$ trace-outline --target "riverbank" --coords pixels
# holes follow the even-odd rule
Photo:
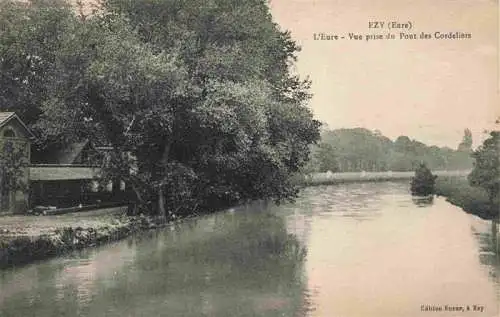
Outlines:
[[[306,175],[296,175],[294,179],[295,183],[302,186],[308,186],[331,185],[347,183],[366,182],[382,182],[386,181],[409,180],[415,176],[415,172],[411,171],[405,172],[385,171],[387,172],[349,172],[333,173],[329,172],[323,173],[314,173]],[[471,171],[463,170],[464,171],[458,170],[456,171],[434,171],[433,174],[442,177],[465,177]]]
[[[33,316],[42,317],[79,315],[116,317],[127,316],[302,316],[310,312],[318,312],[324,316],[347,316],[357,313],[361,316],[397,316],[432,317],[420,311],[422,299],[431,297],[438,303],[461,303],[465,299],[486,307],[482,313],[469,312],[466,317],[482,317],[497,316],[499,276],[500,267],[492,248],[491,224],[448,203],[442,197],[423,207],[412,202],[407,183],[385,182],[307,188],[298,197],[295,204],[270,205],[266,208],[217,212],[198,217],[193,221],[182,221],[164,229],[138,233],[133,237],[85,251],[0,272],[0,316]],[[356,312],[352,308],[351,298],[358,298],[363,304]],[[391,299],[404,296],[404,303]],[[439,292],[449,289],[450,281],[454,291]]]
[[[491,204],[485,191],[480,188],[470,186],[466,177],[437,177],[435,186],[436,194],[440,196],[444,196],[448,202],[461,208],[468,213],[476,215],[487,220],[491,220],[498,216],[499,208],[499,204]]]
[[[71,251],[119,240],[140,231],[156,228],[166,224],[158,219],[142,216],[127,216],[125,207],[119,207],[76,213],[47,216],[8,216],[0,217],[0,269],[14,266],[27,264],[36,261],[64,254]]]
[[[143,215],[133,216],[127,215],[127,206],[102,209],[82,212],[69,213],[60,215],[30,216],[13,215],[0,217],[0,269],[28,264],[37,261],[63,255],[69,252],[89,247],[93,247],[120,240],[144,231],[168,226],[200,215],[196,213],[165,221],[158,217],[147,216]],[[259,201],[248,202],[226,209],[218,209],[232,212],[251,209],[260,210],[267,208],[268,202],[259,200]]]
[[[117,207],[91,211],[71,213],[60,215],[38,216],[25,216],[13,215],[0,217],[0,269],[24,264],[64,254],[71,251],[99,245],[119,240],[138,232],[164,226],[170,223],[161,221],[155,218],[143,216],[127,216],[125,207]],[[436,181],[436,194],[446,197],[447,201],[461,208],[467,212],[488,220],[492,220],[498,211],[488,203],[487,195],[480,189],[469,186],[466,177],[460,176],[458,172],[448,172],[448,177],[441,172]],[[409,179],[415,174],[411,172],[373,172],[361,173],[317,174],[300,184],[308,186],[355,182],[371,182]],[[244,203],[242,206],[230,209],[249,208]]]

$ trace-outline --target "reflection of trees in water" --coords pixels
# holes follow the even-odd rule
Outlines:
[[[144,244],[144,250],[138,251],[134,267],[117,273],[117,283],[102,294],[94,305],[101,306],[105,303],[112,305],[115,311],[112,316],[130,315],[139,316],[278,316],[304,316],[302,309],[306,306],[304,298],[306,284],[302,273],[306,250],[296,237],[287,232],[283,219],[269,213],[255,212],[237,212],[217,215],[182,224],[180,230],[167,230],[158,232],[156,237]]]
[[[303,274],[306,251],[295,235],[288,232],[283,218],[262,210],[245,212],[223,213],[184,222],[159,231],[152,231],[133,240],[115,245],[106,246],[90,256],[86,253],[81,260],[68,265],[65,260],[41,263],[23,271],[26,276],[26,289],[16,287],[0,306],[0,316],[114,316],[304,316],[308,303],[305,278]],[[24,283],[18,280],[7,283],[15,285]],[[2,288],[2,295],[7,295]]]
[[[19,272],[13,271],[6,271],[13,280],[2,280],[2,285],[0,285],[0,292],[4,298],[0,303],[0,316],[4,317],[17,316],[74,316],[78,309],[78,294],[77,285],[68,285],[65,289],[65,295],[57,303],[58,294],[58,290],[53,283],[57,275],[64,267],[63,263],[58,262],[51,265],[50,262],[41,262],[40,264],[24,267]]]
[[[134,258],[136,249],[132,239],[118,244],[110,244],[101,249],[88,249],[72,253],[60,258],[41,262],[22,268],[18,271],[12,270],[7,272],[9,280],[5,279],[0,280],[0,316],[42,316],[100,316],[103,312],[98,312],[94,314],[87,314],[94,298],[98,296],[100,291],[113,283],[114,273],[124,269]]]
[[[434,198],[433,196],[427,197],[414,197],[413,195],[412,199],[413,205],[414,203],[417,207],[424,208],[433,206]]]

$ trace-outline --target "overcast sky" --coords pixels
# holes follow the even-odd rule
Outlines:
[[[296,70],[302,75],[309,75],[313,83],[311,107],[318,119],[327,123],[330,128],[361,127],[380,130],[393,139],[401,134],[427,143],[455,148],[462,138],[464,128],[471,128],[476,146],[480,138],[484,138],[483,129],[492,129],[496,117],[500,114],[498,87],[498,0],[417,0],[269,0],[274,19],[284,28],[291,31],[294,38],[302,47]],[[368,21],[401,22],[412,21],[412,30],[401,30],[407,33],[413,33],[456,32],[471,33],[471,39],[443,40],[399,40],[399,30],[385,28],[381,30],[368,28]],[[365,35],[390,32],[396,35],[396,40],[360,41],[340,40],[334,41],[314,40],[314,33],[323,33],[348,37],[349,32]]]

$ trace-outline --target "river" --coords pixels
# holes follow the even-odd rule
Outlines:
[[[492,224],[471,215],[437,197],[432,204],[416,204],[408,193],[407,181],[381,183],[363,183],[305,188],[295,203],[249,206],[184,221],[175,225],[115,243],[15,269],[0,271],[0,316],[44,317],[55,316],[225,316],[318,316],[325,317],[384,316],[474,316],[493,317],[499,315],[500,290],[498,257],[492,251]]]

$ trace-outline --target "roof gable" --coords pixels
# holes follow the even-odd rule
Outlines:
[[[1,128],[6,125],[13,120],[16,120],[18,123],[22,128],[26,134],[27,135],[31,138],[35,138],[34,134],[31,131],[24,123],[15,113],[16,112],[0,112],[0,128]]]
[[[14,112],[0,112],[0,126],[2,126],[10,120],[15,114]]]
[[[72,143],[65,147],[55,152],[55,155],[59,164],[73,164],[76,162],[75,161],[85,148],[88,146],[89,142],[88,140],[84,140],[86,141]]]

